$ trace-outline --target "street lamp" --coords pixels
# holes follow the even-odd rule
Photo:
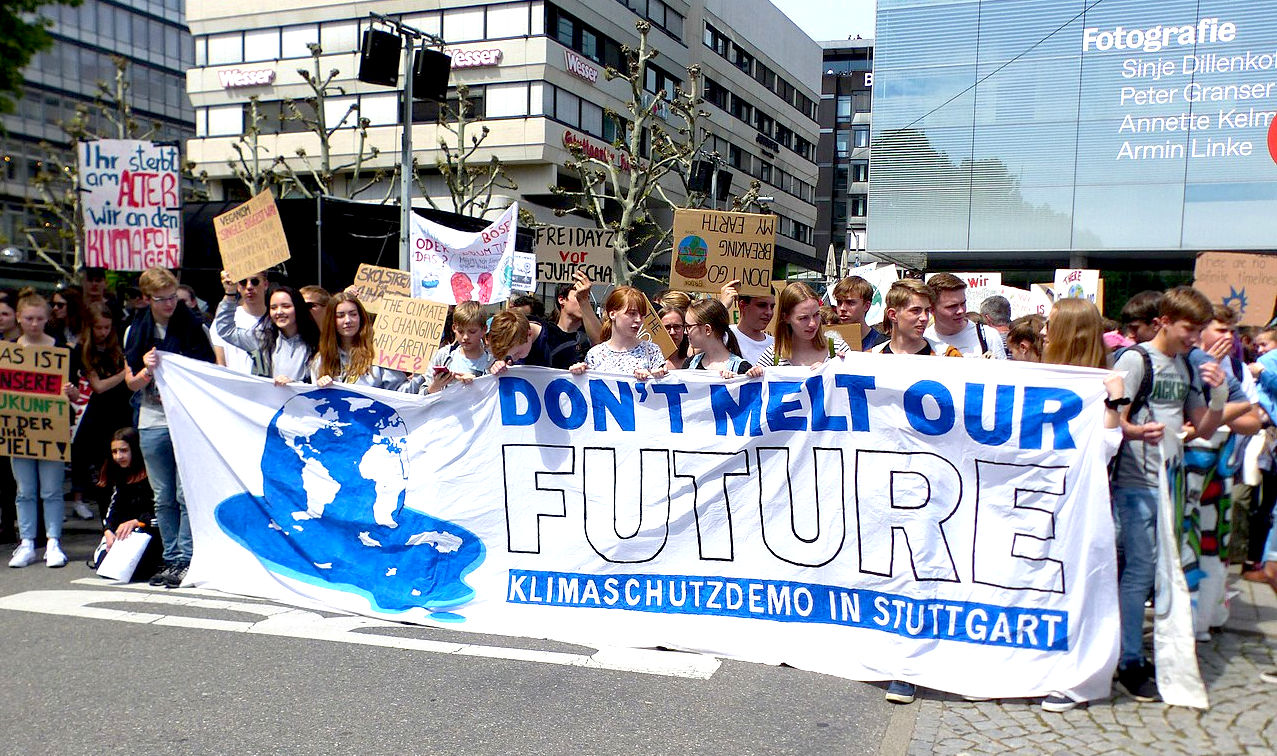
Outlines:
[[[408,270],[410,258],[411,200],[412,149],[412,112],[414,84],[424,84],[425,94],[422,99],[446,100],[447,79],[451,58],[443,53],[425,49],[425,42],[443,47],[444,39],[404,24],[400,20],[376,13],[369,13],[372,19],[391,28],[393,32],[370,29],[364,32],[359,80],[384,86],[396,86],[398,71],[387,62],[387,52],[403,50],[404,83],[401,116],[402,135],[400,177],[401,188],[400,270]],[[414,66],[414,53],[418,40],[423,42]]]

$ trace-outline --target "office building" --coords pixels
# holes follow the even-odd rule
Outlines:
[[[688,66],[699,65],[704,78],[706,153],[716,153],[736,195],[745,192],[752,177],[761,180],[769,208],[780,215],[777,258],[800,268],[819,269],[824,263],[814,244],[819,47],[767,0],[573,0],[502,2],[406,2],[395,0],[350,4],[297,0],[268,8],[248,0],[191,0],[186,10],[195,42],[195,65],[188,75],[188,90],[195,109],[196,136],[188,143],[188,155],[213,177],[216,197],[237,198],[247,194],[226,163],[246,133],[250,97],[255,97],[264,116],[260,143],[270,156],[283,155],[298,167],[297,148],[316,156],[318,139],[288,117],[287,100],[310,96],[296,69],[310,66],[310,44],[321,46],[321,71],[335,70],[344,94],[327,100],[329,123],[336,123],[353,105],[352,118],[368,119],[368,140],[381,154],[363,164],[364,173],[393,167],[399,160],[399,92],[356,80],[361,37],[375,11],[442,38],[453,57],[449,95],[455,102],[457,84],[467,84],[476,113],[490,131],[476,159],[500,158],[520,188],[496,203],[517,200],[541,221],[552,223],[588,223],[585,219],[555,217],[552,209],[561,202],[548,187],[574,185],[578,178],[564,167],[572,144],[606,160],[620,160],[612,144],[616,127],[603,111],[625,112],[629,85],[606,78],[605,67],[622,65],[621,46],[637,47],[636,21],[651,22],[650,42],[660,53],[647,73],[647,96],[685,84]],[[434,166],[440,137],[453,138],[437,126],[438,105],[420,102],[413,107],[413,148],[419,165]],[[335,165],[355,158],[356,130],[344,126],[331,140]],[[389,179],[360,194],[359,200],[397,202],[398,190]],[[425,171],[426,191],[451,210],[441,179]],[[337,180],[337,193],[345,193],[349,170]],[[681,185],[669,183],[677,202]],[[680,120],[662,112],[673,128]]]
[[[828,250],[831,243],[841,262],[843,250],[852,250],[849,260],[855,262],[856,252],[866,250],[870,158],[874,42],[857,38],[820,42],[823,54],[819,118],[821,135],[817,150],[819,177],[817,184],[817,220],[814,238],[817,250]]]

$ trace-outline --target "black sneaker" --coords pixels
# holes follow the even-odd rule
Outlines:
[[[171,572],[175,568],[175,564],[165,564],[162,568],[151,577],[148,583],[150,586],[157,587],[165,585]]]
[[[175,589],[180,587],[186,576],[189,568],[189,562],[181,562],[176,564],[167,576],[164,582],[165,588],[171,589]]]
[[[1160,694],[1157,687],[1154,666],[1144,661],[1134,664],[1118,669],[1118,681],[1129,694],[1139,702],[1155,702],[1161,700]]]

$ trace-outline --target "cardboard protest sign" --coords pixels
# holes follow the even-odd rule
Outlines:
[[[536,229],[536,281],[547,284],[574,283],[573,276],[579,269],[594,283],[615,284],[614,255],[611,245],[615,232],[606,229],[553,226],[543,226]]]
[[[777,216],[770,215],[702,210],[677,209],[674,221],[674,247],[670,278],[670,289],[717,294],[723,285],[733,280],[741,280],[739,292],[744,295],[766,296],[769,292],[773,265]]]
[[[214,218],[214,225],[224,269],[232,280],[239,280],[268,269],[291,258],[286,236],[271,191],[267,189],[235,208]]]
[[[486,228],[478,232],[465,232],[429,221],[416,214],[412,214],[410,271],[412,296],[449,304],[473,300],[485,305],[509,299],[513,275],[518,208],[515,202]]]
[[[658,314],[658,309],[648,298],[648,312],[644,318],[639,337],[641,341],[652,341],[660,348],[663,356],[668,359],[678,348],[662,324]]]
[[[1098,305],[1099,285],[1099,271],[1084,269],[1056,269],[1053,290],[1055,300],[1066,298],[1077,298],[1086,299]]]
[[[173,268],[181,265],[181,198],[179,178],[180,160],[178,147],[173,144],[162,145],[140,140],[97,140],[78,143],[78,172],[84,230],[84,265],[116,270],[139,271],[154,266]]]
[[[1277,294],[1277,256],[1242,253],[1207,252],[1197,256],[1193,286],[1207,296],[1212,303],[1231,307],[1239,315],[1239,326],[1265,326],[1271,319]]]
[[[860,324],[852,324],[850,325],[824,326],[824,330],[826,334],[833,333],[838,333],[853,351],[861,351],[863,340],[867,332],[867,328]]]
[[[62,391],[69,368],[70,354],[67,348],[22,346],[9,342],[0,342],[0,456],[60,461],[67,462],[70,458],[70,402]]]
[[[390,268],[362,263],[357,270],[353,285],[358,289],[358,298],[368,312],[376,314],[380,313],[380,302],[386,296],[410,297],[410,276],[408,272]]]
[[[449,307],[444,304],[388,294],[381,299],[379,315],[374,324],[374,341],[377,365],[412,374],[425,373],[440,344]]]

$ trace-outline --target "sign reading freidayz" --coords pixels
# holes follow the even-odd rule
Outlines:
[[[432,358],[440,345],[449,307],[440,303],[387,294],[380,301],[380,313],[374,325],[374,342],[376,349],[376,365],[412,374],[426,373]]]
[[[647,383],[622,375],[517,368],[424,398],[360,387],[278,387],[206,364],[165,354],[159,387],[173,403],[169,422],[181,471],[202,481],[187,497],[196,547],[189,579],[198,586],[457,630],[542,637],[591,646],[673,647],[869,680],[900,679],[959,694],[1032,698],[1056,689],[1086,700],[1108,695],[1118,647],[1113,526],[1108,502],[1101,371],[1041,365],[1007,367],[980,360],[956,361],[937,374],[929,358],[854,354],[819,368],[771,368],[763,378],[727,381],[692,370]],[[218,397],[238,397],[229,414]]]
[[[573,276],[579,269],[594,283],[615,284],[614,256],[611,246],[614,232],[606,229],[556,226],[541,226],[536,229],[537,282],[550,284],[573,283]]]
[[[410,276],[408,272],[391,268],[361,263],[357,269],[353,285],[358,288],[358,298],[368,312],[376,314],[380,313],[381,300],[386,296],[410,297]]]
[[[214,226],[223,266],[232,280],[239,280],[260,272],[291,258],[286,236],[271,191],[267,189],[239,206],[214,218]]]
[[[70,460],[70,403],[63,391],[69,364],[69,350],[61,347],[32,347],[0,342],[0,456],[52,460],[66,462]]]
[[[673,290],[718,293],[723,285],[733,280],[740,280],[739,293],[748,296],[766,296],[770,294],[776,232],[777,215],[756,214],[702,210],[676,209],[673,232],[674,241],[673,262],[670,275],[670,285]]]
[[[1263,327],[1273,317],[1274,303],[1277,299],[1277,257],[1270,255],[1216,252],[1205,252],[1198,257],[1195,266],[1193,286],[1204,293],[1214,304],[1226,305],[1239,315],[1239,325]]]
[[[95,140],[78,143],[78,170],[84,230],[84,265],[136,272],[154,266],[173,268],[181,265],[181,203],[178,147],[137,140]]]

